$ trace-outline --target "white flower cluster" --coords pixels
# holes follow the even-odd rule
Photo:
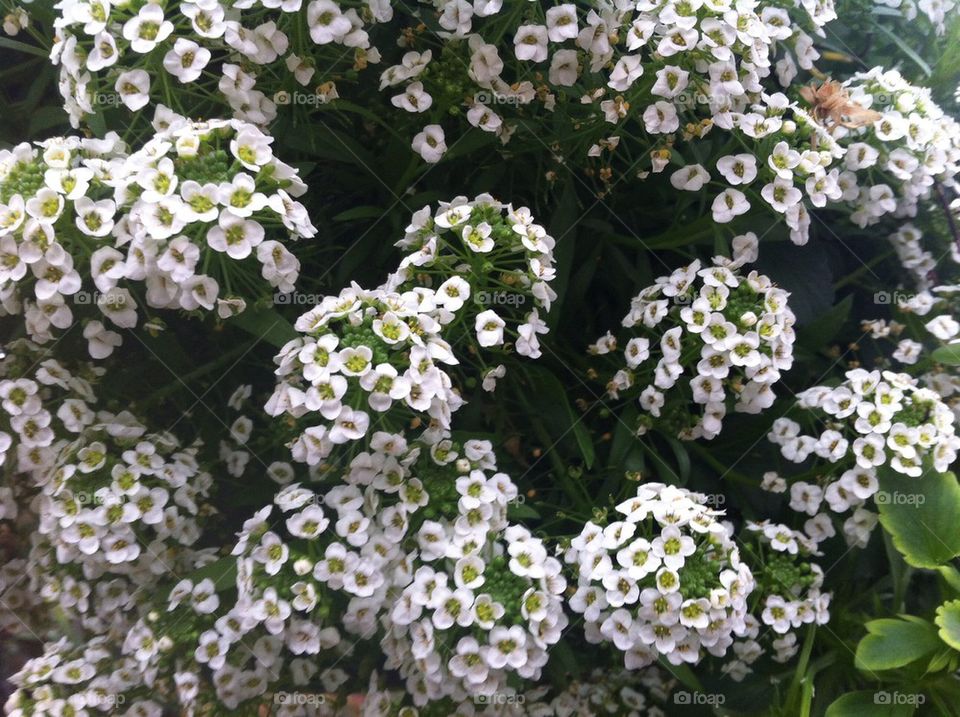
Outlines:
[[[699,260],[658,279],[633,299],[630,312],[621,323],[639,333],[628,340],[623,349],[627,367],[616,372],[606,388],[611,397],[642,386],[638,401],[645,414],[639,427],[641,432],[653,425],[656,418],[676,425],[681,438],[715,438],[719,433],[729,405],[728,389],[736,400],[732,410],[755,414],[771,406],[775,398],[772,386],[780,377],[780,372],[792,367],[795,317],[787,305],[788,293],[772,284],[770,279],[753,270],[745,277],[739,270],[740,261],[731,262],[717,256],[710,265],[702,268]],[[593,355],[607,354],[617,350],[618,340],[609,333],[588,349]],[[685,385],[682,398],[667,394],[685,374],[694,374]],[[703,407],[703,415],[698,418],[690,413],[690,402]]]
[[[946,31],[946,19],[954,13],[957,7],[955,0],[874,0],[878,8],[891,8],[900,11],[900,16],[904,21],[915,22],[921,15],[927,19],[934,28],[937,35],[943,35]]]
[[[889,236],[889,240],[893,245],[902,266],[910,274],[915,286],[922,290],[930,289],[931,283],[928,276],[936,269],[937,262],[932,253],[923,248],[921,231],[911,223],[905,223]],[[914,312],[919,307],[914,306]]]
[[[0,464],[7,474],[21,481],[20,475],[25,474],[24,483],[34,487],[44,482],[43,476],[57,468],[58,454],[96,420],[94,409],[96,397],[92,383],[103,375],[103,369],[86,366],[71,371],[34,344],[25,340],[18,340],[5,347],[6,356],[0,363]],[[7,508],[4,501],[3,516],[9,518],[15,517],[16,505]]]
[[[567,585],[559,561],[547,553],[547,546],[519,524],[497,529],[482,517],[498,497],[490,487],[478,482],[479,490],[466,492],[460,503],[462,514],[447,535],[439,535],[439,546],[422,549],[420,558],[438,564],[419,567],[390,612],[389,631],[382,642],[388,667],[398,669],[415,704],[421,705],[446,697],[458,701],[468,697],[512,693],[510,675],[536,681],[548,659],[547,648],[558,641],[568,622],[561,597]]]
[[[113,274],[146,282],[148,303],[153,307],[214,310],[223,318],[244,311],[246,299],[231,294],[241,286],[257,284],[256,274],[281,293],[291,292],[299,273],[299,261],[281,242],[266,236],[269,229],[294,239],[314,236],[316,232],[303,205],[293,199],[307,191],[296,170],[277,158],[270,147],[274,139],[248,123],[237,120],[191,121],[177,115],[166,117],[166,126],[127,160],[126,180],[119,193],[130,205],[128,219],[117,227],[118,244],[126,246],[126,256],[104,251],[106,263],[117,267]],[[210,265],[220,265],[220,280],[231,293],[220,299],[221,284],[207,272]],[[94,264],[95,279],[100,275],[108,287],[110,283]]]
[[[535,359],[541,355],[539,335],[548,332],[538,310],[548,311],[557,295],[549,285],[556,275],[553,253],[555,241],[525,207],[514,208],[484,193],[471,200],[461,196],[440,204],[434,211],[427,205],[413,215],[404,238],[396,244],[408,253],[386,283],[387,288],[408,288],[424,281],[433,288],[435,278],[437,303],[447,312],[462,312],[474,329],[476,341],[481,350],[512,343],[518,354]]]
[[[960,439],[955,433],[953,412],[934,390],[920,387],[917,380],[906,374],[889,371],[854,369],[846,373],[846,380],[837,387],[817,386],[798,394],[798,406],[815,413],[818,427],[825,429],[812,435],[805,434],[799,422],[787,417],[776,420],[768,436],[788,460],[801,464],[811,457],[837,466],[831,470],[831,476],[839,474],[839,478],[824,485],[798,481],[790,486],[792,508],[812,516],[817,514],[824,501],[833,512],[842,513],[852,508],[856,511],[844,529],[849,541],[863,544],[876,522],[876,516],[862,506],[879,491],[878,470],[885,466],[903,476],[920,477],[929,466],[943,473],[956,460]]]
[[[441,337],[442,322],[454,318],[432,289],[420,289],[397,293],[381,289],[365,290],[355,284],[335,296],[329,296],[299,318],[294,326],[306,336],[289,341],[275,358],[280,380],[265,407],[268,414],[275,416],[286,414],[319,422],[305,429],[292,445],[294,459],[313,466],[330,455],[335,446],[364,439],[372,428],[382,424],[386,430],[400,430],[411,416],[427,415],[431,423],[424,435],[436,438],[450,426],[450,415],[463,404],[443,366],[458,364],[448,343]]]
[[[306,191],[295,170],[272,156],[270,136],[239,120],[195,123],[171,114],[169,125],[132,155],[113,132],[105,140],[58,138],[33,145],[26,143],[0,153],[0,302],[5,313],[24,313],[28,333],[34,341],[49,342],[55,329],[66,329],[76,321],[75,309],[95,305],[100,311],[85,323],[83,332],[92,358],[107,358],[122,341],[121,334],[106,327],[100,318],[123,330],[137,326],[140,318],[135,281],[146,285],[139,301],[155,308],[217,310],[222,319],[244,310],[246,299],[230,290],[257,285],[256,266],[263,279],[283,293],[292,290],[300,263],[279,241],[265,238],[267,230],[284,232],[291,237],[312,237],[315,233],[303,206],[291,198]],[[222,298],[215,274],[231,293]],[[257,261],[245,261],[254,253]]]
[[[281,83],[265,89],[275,92],[283,86],[308,86],[319,68],[321,80],[336,67],[360,69],[379,60],[379,51],[371,45],[365,25],[389,21],[394,13],[388,0],[366,2],[361,10],[333,0],[221,0],[196,0],[173,6],[152,0],[120,3],[109,0],[61,0],[56,6],[59,14],[55,22],[57,36],[50,57],[60,68],[60,90],[73,126],[77,127],[84,118],[104,108],[121,104],[134,113],[161,98],[168,101],[183,84],[198,87],[197,94],[228,104],[236,117],[262,126],[277,117],[277,105],[290,103],[284,95],[268,94],[258,88],[258,76],[281,77]]]
[[[140,626],[144,637],[137,658],[145,665],[155,665],[163,656],[156,647],[163,638],[184,647],[193,679],[198,680],[204,666],[211,672],[208,681],[215,686],[215,700],[232,709],[262,696],[281,677],[300,687],[319,679],[327,691],[336,691],[348,676],[334,664],[350,656],[357,642],[373,634],[390,584],[388,571],[399,555],[399,547],[386,538],[359,489],[341,485],[321,496],[295,482],[279,490],[272,503],[245,522],[232,553],[237,559],[236,601],[223,606],[211,580],[181,579],[169,593],[167,611],[171,617]],[[197,621],[197,630],[184,637],[179,612],[185,609]],[[355,636],[347,641],[344,631]]]
[[[758,523],[749,520],[746,524],[747,549],[751,552],[757,584],[752,597],[757,601],[760,614],[760,622],[751,614],[747,635],[733,645],[734,659],[724,665],[723,672],[739,682],[752,671],[749,666],[765,653],[763,642],[769,631],[760,634],[760,623],[768,627],[775,635],[770,642],[774,660],[781,663],[789,661],[799,650],[796,631],[806,624],[824,625],[829,622],[831,594],[821,591],[824,575],[819,565],[807,561],[806,557],[816,553],[817,541],[802,531],[795,531],[786,526],[765,521]],[[762,546],[757,555],[753,555],[755,546]]]
[[[739,551],[727,527],[716,520],[722,513],[706,507],[707,496],[657,482],[639,486],[636,496],[616,506],[623,518],[601,526],[589,521],[567,550],[564,559],[578,570],[578,588],[569,602],[570,608],[584,617],[587,640],[594,643],[609,642],[624,653],[624,665],[631,670],[648,666],[662,656],[672,664],[698,663],[705,653],[723,657],[736,637],[746,631],[747,600],[755,584],[750,568],[740,560]]]
[[[883,115],[872,124],[856,129],[839,128],[834,132],[847,149],[844,161],[847,170],[856,173],[860,189],[852,201],[855,211],[850,218],[860,226],[872,225],[887,213],[897,217],[916,217],[920,201],[929,197],[935,182],[953,185],[955,176],[960,172],[960,125],[934,102],[928,89],[912,85],[896,70],[885,71],[880,67],[855,75],[844,84],[851,101]]]
[[[639,673],[622,669],[612,670],[595,669],[568,683],[555,689],[547,685],[526,686],[521,694],[499,694],[492,698],[471,697],[460,701],[446,699],[431,704],[421,711],[413,704],[408,693],[380,685],[384,682],[375,672],[363,699],[364,717],[416,717],[420,715],[442,714],[446,717],[587,717],[604,714],[626,717],[666,717],[669,713],[668,700],[676,686],[676,681],[669,673],[651,665]]]
[[[280,437],[273,422],[265,418],[259,405],[252,411],[247,407],[253,393],[253,387],[247,383],[236,388],[227,401],[227,411],[224,417],[225,426],[229,420],[229,434],[219,442],[219,458],[227,473],[234,478],[252,479],[263,474],[282,486],[290,483],[298,476],[294,467],[287,459],[289,454]],[[281,453],[283,460],[266,458]]]
[[[836,17],[832,1],[803,2],[798,23],[784,7],[754,1],[733,3],[727,0],[686,2],[622,2],[585,6],[569,3],[531,10],[517,25],[488,25],[486,20],[502,11],[502,3],[471,4],[455,1],[445,2],[439,20],[444,38],[468,40],[465,54],[450,43],[440,52],[411,50],[381,74],[380,88],[401,92],[392,97],[393,105],[415,115],[426,112],[434,103],[434,97],[455,94],[471,97],[466,103],[467,122],[508,142],[519,126],[500,114],[512,106],[524,109],[524,114],[549,114],[574,91],[580,94],[585,123],[597,118],[618,126],[631,114],[641,117],[647,134],[669,134],[679,129],[682,113],[692,114],[706,106],[710,115],[739,111],[761,98],[761,80],[770,75],[774,57],[783,48],[776,70],[785,85],[803,68],[810,69],[818,54],[803,26],[814,31]],[[428,162],[438,161],[447,148],[445,131],[440,124],[429,124],[414,138],[413,147]],[[616,148],[619,134],[592,145],[591,157]],[[642,92],[637,91],[638,80],[645,75],[656,80]],[[651,93],[656,101],[631,112],[631,101],[649,102]],[[547,80],[536,84],[528,79],[533,71]],[[505,34],[512,44],[500,43]]]
[[[39,477],[54,468],[58,452],[84,428],[84,419],[94,420],[90,402],[95,401],[93,385],[103,370],[83,365],[72,372],[46,354],[41,348],[23,338],[4,346],[5,355],[0,364],[0,410],[0,465],[3,475],[0,485],[0,628],[9,638],[0,643],[0,659],[8,660],[7,664],[16,664],[17,638],[29,642],[43,632],[51,615],[37,587],[29,578],[38,572],[30,556],[31,543],[36,542],[41,504],[37,498]]]
[[[121,611],[135,606],[133,594],[161,581],[169,571],[192,570],[198,559],[194,549],[201,533],[200,520],[211,513],[207,501],[214,480],[196,464],[197,446],[183,449],[172,434],[151,434],[127,412],[115,415],[100,410],[74,442],[61,447],[55,465],[37,476],[41,487],[38,506],[40,521],[30,558],[31,584],[47,602],[55,603],[68,614],[82,616],[88,629],[102,631],[113,622],[122,620]]]
[[[846,380],[837,387],[817,386],[798,394],[799,406],[808,410],[820,410],[827,416],[827,429],[818,436],[801,434],[801,425],[787,417],[776,422],[769,436],[788,460],[800,463],[812,455],[832,463],[848,462],[856,464],[839,484],[844,490],[836,492],[826,491],[824,497],[835,511],[841,512],[851,505],[858,504],[876,492],[876,469],[885,464],[902,475],[918,477],[923,473],[925,460],[929,459],[934,469],[943,473],[956,460],[960,439],[955,434],[952,412],[934,391],[919,387],[917,380],[904,373],[855,369],[846,373]],[[853,492],[854,485],[861,489]]]
[[[112,234],[118,209],[113,193],[125,180],[126,146],[114,132],[103,139],[55,138],[34,145],[24,142],[9,150],[0,150],[0,313],[24,314],[27,332],[35,341],[44,342],[52,338],[54,329],[67,329],[74,321],[73,311],[67,301],[76,297],[83,284],[80,269],[86,273],[90,270],[81,264]],[[126,327],[136,324],[135,306],[123,303],[128,296],[118,290],[107,295],[105,288],[104,301],[91,301]],[[101,353],[102,323],[93,322],[100,330],[87,329],[93,356]],[[114,276],[124,267],[111,265],[102,268]],[[112,351],[113,337],[103,345],[105,353]]]
[[[9,717],[29,717],[33,715],[66,715],[121,714],[145,717],[160,717],[163,713],[163,707],[144,686],[143,676],[134,660],[127,658],[121,659],[114,650],[115,642],[106,637],[93,637],[82,646],[71,644],[67,638],[45,645],[43,654],[28,661],[24,667],[9,679],[17,688],[4,705],[5,713]]]

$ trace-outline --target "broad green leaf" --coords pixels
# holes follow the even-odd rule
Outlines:
[[[908,717],[915,712],[915,704],[895,704],[894,700],[901,694],[884,690],[852,692],[844,695],[832,703],[826,710],[825,717]]]
[[[953,343],[938,348],[933,351],[931,355],[934,360],[941,363],[951,365],[960,365],[960,343]]]
[[[954,474],[930,471],[918,479],[907,478],[888,469],[879,471],[881,495],[886,495],[886,500],[878,500],[880,522],[892,538],[895,546],[904,556],[906,562],[915,567],[935,569],[960,553],[960,532],[956,529],[960,521],[960,487]]]
[[[902,667],[923,657],[941,647],[934,625],[923,621],[896,619],[872,620],[865,625],[868,633],[860,642],[856,651],[856,666],[862,670],[887,670]]]
[[[960,600],[954,600],[943,603],[937,610],[935,621],[936,625],[939,626],[939,635],[942,640],[956,650],[960,650]]]

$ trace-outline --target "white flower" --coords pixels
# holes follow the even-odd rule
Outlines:
[[[339,4],[331,0],[314,0],[307,7],[307,22],[311,38],[318,45],[328,44],[332,42],[339,42],[352,30],[352,22],[342,14]]]
[[[178,38],[175,42],[173,48],[164,56],[163,63],[165,69],[182,83],[188,83],[197,80],[211,58],[211,54],[209,50],[192,41],[185,38]]]
[[[84,327],[83,334],[84,338],[88,340],[88,350],[92,358],[97,359],[104,359],[111,355],[116,347],[120,346],[122,342],[121,336],[115,332],[107,330],[101,322],[95,320],[90,322]]]
[[[418,81],[407,86],[404,93],[391,98],[391,103],[396,107],[412,113],[422,113],[429,109],[432,105],[433,99],[428,93],[424,91],[422,83]]]
[[[929,332],[942,341],[948,341],[960,334],[960,324],[948,314],[941,314],[925,324],[925,327]]]
[[[491,236],[492,228],[487,222],[482,222],[475,226],[468,224],[464,226],[461,232],[461,236],[465,245],[471,250],[478,253],[488,253],[495,247],[495,242]]]
[[[120,74],[117,78],[115,88],[125,106],[130,110],[135,112],[143,108],[149,102],[150,76],[145,70],[132,70]]]
[[[709,174],[700,164],[694,164],[683,168],[674,172],[670,178],[670,182],[676,189],[686,191],[698,191],[711,179]]]
[[[757,177],[757,168],[756,161],[753,155],[744,153],[742,154],[724,156],[717,161],[717,169],[726,180],[730,184],[735,186],[743,184],[749,184]]]
[[[765,201],[769,203],[773,209],[781,213],[785,213],[800,201],[802,197],[801,191],[793,185],[792,179],[784,179],[779,175],[773,182],[765,185],[761,191],[761,195]]]
[[[503,330],[506,324],[493,310],[485,310],[476,316],[475,325],[478,343],[484,347],[490,347],[502,344],[504,340],[504,334]]]
[[[541,62],[547,59],[548,53],[547,47],[548,31],[546,27],[539,25],[521,25],[517,30],[514,37],[514,47],[516,58],[522,61]]]
[[[141,7],[138,13],[124,24],[122,31],[123,37],[130,42],[130,46],[133,51],[142,54],[150,53],[157,45],[165,40],[175,29],[172,23],[164,19],[163,8],[158,4],[152,2]]]
[[[243,259],[250,256],[254,247],[258,246],[263,240],[265,233],[264,229],[258,222],[238,216],[228,209],[220,213],[217,227],[210,228],[206,237],[208,245],[214,250],[227,253],[233,259]]]
[[[719,223],[726,223],[731,221],[737,216],[744,214],[750,209],[750,205],[743,193],[735,189],[726,189],[715,198],[711,206],[714,220]]]
[[[578,29],[576,8],[575,4],[567,3],[548,8],[545,14],[549,40],[556,43],[561,43],[569,39],[575,39],[578,34]]]
[[[435,163],[439,161],[447,149],[444,132],[441,126],[436,124],[429,124],[415,136],[412,143],[412,148],[426,161],[430,163]]]

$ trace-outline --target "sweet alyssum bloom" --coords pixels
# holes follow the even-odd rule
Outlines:
[[[696,663],[707,653],[723,657],[737,636],[746,634],[747,600],[755,584],[750,570],[740,559],[738,550],[728,530],[716,519],[722,514],[705,507],[706,496],[656,482],[639,486],[636,496],[616,506],[621,517],[602,525],[587,523],[565,553],[565,560],[579,572],[578,588],[569,605],[584,616],[587,639],[591,642],[611,642],[623,654],[626,668],[636,669],[655,662],[661,655],[673,664]]]
[[[657,418],[684,438],[713,438],[719,433],[733,386],[734,410],[755,414],[771,405],[774,398],[772,387],[782,371],[791,368],[794,317],[787,304],[788,294],[754,271],[744,277],[740,272],[741,259],[733,262],[717,257],[711,266],[702,268],[699,260],[659,279],[633,299],[630,312],[621,323],[638,335],[631,336],[624,345],[625,369],[618,370],[607,384],[608,395],[615,396],[640,389],[639,404],[648,415],[641,418],[637,430],[644,433],[655,423],[648,416]],[[617,339],[610,333],[589,348],[590,354],[601,355],[617,352]],[[690,403],[703,406],[703,416],[698,420],[689,414]],[[665,405],[672,406],[665,417]]]
[[[835,426],[812,435],[804,434],[799,423],[788,417],[778,419],[767,437],[779,447],[784,457],[799,463],[813,456],[836,466],[831,471],[831,479],[822,491],[824,500],[833,511],[841,513],[851,509],[860,510],[879,490],[877,470],[889,470],[907,477],[920,477],[928,465],[940,472],[945,471],[956,458],[960,440],[955,434],[953,412],[933,390],[920,387],[917,380],[903,373],[856,369],[847,372],[845,381],[837,387],[816,386],[798,394],[798,405],[802,410],[825,414]],[[807,493],[807,497],[796,496],[790,507],[813,514],[816,510],[810,494],[812,489],[818,498],[821,488],[796,484],[790,489]],[[861,530],[853,528],[859,523],[852,517],[846,522],[859,543]]]

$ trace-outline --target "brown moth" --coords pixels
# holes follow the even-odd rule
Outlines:
[[[811,106],[811,115],[825,126],[828,119],[832,125],[840,125],[849,128],[857,128],[879,120],[883,116],[878,112],[865,108],[850,100],[848,93],[837,81],[827,80],[817,87],[813,84],[800,88],[800,94]]]

